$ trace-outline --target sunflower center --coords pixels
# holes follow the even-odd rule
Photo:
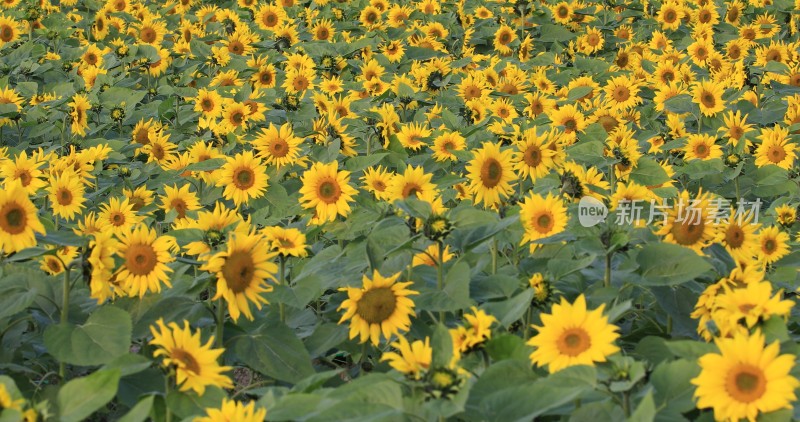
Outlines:
[[[260,82],[263,84],[270,84],[272,80],[272,76],[270,72],[266,71],[263,71],[260,75]]]
[[[704,158],[708,155],[709,151],[708,147],[704,144],[699,144],[696,146],[694,151],[696,156],[700,158]]]
[[[59,190],[57,195],[56,195],[58,203],[63,206],[67,206],[73,203],[73,195],[69,189],[63,188]]]
[[[142,128],[141,128],[136,132],[135,137],[136,142],[142,145],[145,145],[149,143],[149,133],[148,129]]]
[[[615,101],[619,102],[623,102],[628,100],[630,97],[630,92],[628,88],[624,86],[617,86],[613,91],[612,95]]]
[[[233,177],[233,182],[235,186],[239,189],[246,190],[253,186],[255,182],[255,175],[252,169],[248,168],[240,168],[235,171]]]
[[[667,10],[664,14],[664,21],[667,23],[671,23],[675,21],[677,17],[676,11],[672,10]]]
[[[333,204],[337,202],[341,194],[341,189],[338,183],[334,180],[328,179],[319,184],[318,191],[318,195],[321,200],[327,204]]]
[[[157,262],[157,255],[152,245],[139,243],[130,245],[125,252],[125,265],[129,272],[136,276],[142,276],[150,274],[156,266]]]
[[[565,18],[569,16],[569,10],[568,8],[564,6],[560,6],[557,10],[557,14],[559,17],[560,18]]]
[[[4,42],[9,42],[13,39],[14,33],[13,29],[8,25],[3,25],[0,29],[0,39]]]
[[[532,146],[527,149],[523,155],[523,161],[530,167],[536,167],[541,164],[542,160],[541,151],[538,146]]]
[[[773,61],[780,62],[782,61],[782,57],[780,51],[774,50],[770,50],[766,55],[766,60],[769,61]]]
[[[20,181],[23,187],[25,187],[29,185],[32,180],[32,176],[30,174],[28,170],[20,169],[15,172],[15,174],[16,178]]]
[[[309,84],[309,83],[308,79],[304,76],[300,75],[300,76],[295,77],[293,81],[293,85],[294,89],[298,91],[302,91],[308,88]]]
[[[24,209],[17,203],[12,202],[5,205],[0,212],[3,218],[0,219],[0,227],[6,232],[14,235],[22,233],[26,227],[27,220],[27,216]]]
[[[174,348],[170,354],[172,359],[176,360],[183,364],[184,368],[189,371],[193,372],[195,374],[200,375],[201,367],[197,361],[192,354],[180,348]]]
[[[701,102],[704,106],[708,108],[712,108],[715,107],[716,103],[716,99],[713,94],[708,92],[704,92],[701,96]]]
[[[691,224],[693,221],[684,221],[679,224],[674,224],[671,232],[676,242],[681,245],[693,245],[699,241],[700,241],[703,235],[705,223],[702,218],[695,224]]]
[[[201,101],[201,105],[202,109],[206,112],[209,112],[214,110],[214,101],[209,98],[205,98]]]
[[[729,130],[729,137],[736,140],[740,139],[744,132],[742,128],[738,126],[732,126]]]
[[[505,45],[509,43],[511,38],[511,35],[506,32],[505,32],[501,34],[499,38],[499,42],[503,45]]]
[[[238,126],[241,125],[244,119],[244,115],[243,112],[236,110],[231,116],[231,120],[234,124]]]
[[[397,305],[397,299],[394,293],[390,287],[380,287],[364,292],[361,298],[357,303],[357,308],[356,313],[369,324],[380,324],[390,318],[393,314]]]
[[[571,132],[575,131],[577,127],[577,123],[575,119],[571,117],[564,121],[563,125],[568,133]]]
[[[152,43],[156,40],[157,36],[157,35],[156,31],[152,28],[148,27],[141,29],[140,35],[140,39],[146,43]]]
[[[730,396],[739,402],[750,403],[762,397],[766,390],[766,378],[763,372],[760,368],[746,364],[741,364],[728,375],[726,382],[726,390]]]
[[[277,16],[273,13],[267,13],[263,18],[263,22],[267,27],[271,27],[276,25],[277,23]]]
[[[735,22],[739,17],[739,11],[737,8],[733,8],[727,11],[726,17],[729,23]]]
[[[177,198],[178,199],[174,199],[171,203],[171,206],[176,212],[179,218],[185,218],[187,208],[187,204],[186,203],[183,199]]]
[[[285,140],[281,139],[276,139],[271,143],[270,147],[270,151],[271,155],[277,158],[281,158],[286,156],[289,151],[289,145]]]
[[[731,225],[726,232],[726,242],[730,247],[735,249],[741,247],[744,241],[744,231],[739,227],[735,225]]]
[[[113,212],[110,217],[110,221],[112,225],[117,227],[122,226],[125,222],[126,218],[125,218],[124,214],[123,214],[119,212]]]
[[[228,288],[236,294],[244,292],[251,284],[255,274],[255,264],[251,254],[246,251],[236,251],[229,254],[222,268],[223,275]]]
[[[481,168],[480,178],[483,184],[486,188],[493,188],[499,184],[502,180],[503,170],[500,162],[493,158],[488,158]]]
[[[229,44],[228,48],[230,52],[239,55],[241,55],[244,50],[244,47],[242,43],[238,41],[234,41]]]
[[[565,330],[556,341],[556,346],[561,354],[573,357],[577,356],[589,349],[591,346],[591,339],[588,333],[582,328],[577,327]]]
[[[555,222],[553,217],[551,213],[545,212],[536,217],[534,226],[537,231],[543,234],[549,233],[552,229]]]
[[[327,29],[325,28],[319,28],[317,31],[317,38],[321,40],[327,40],[329,37],[329,33]]]
[[[85,56],[85,60],[88,64],[93,65],[97,62],[97,57],[94,53],[90,53]]]
[[[780,163],[786,156],[786,152],[781,146],[777,145],[772,145],[769,149],[767,154],[770,161],[774,163]]]
[[[777,245],[774,239],[768,239],[763,242],[763,250],[768,254],[774,253],[777,248]]]

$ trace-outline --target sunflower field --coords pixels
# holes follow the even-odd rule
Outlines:
[[[531,421],[683,421],[798,421],[800,309],[798,302],[800,173],[800,0],[516,0],[307,0],[1,0],[0,16],[0,421]]]

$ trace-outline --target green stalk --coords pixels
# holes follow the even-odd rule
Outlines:
[[[443,250],[444,246],[442,241],[437,241],[438,250],[437,269],[437,290],[442,291],[444,286],[443,277]],[[443,323],[445,318],[444,311],[439,311],[439,322]]]
[[[285,257],[282,255],[280,255],[279,260],[279,285],[285,285]],[[285,323],[286,319],[285,312],[285,304],[281,301],[279,304],[279,311],[280,321]]]
[[[65,325],[68,323],[69,309],[70,275],[70,265],[64,265],[63,291],[62,298],[61,312],[60,319],[60,324]],[[65,364],[63,361],[59,363],[59,376],[63,381],[65,377]]]

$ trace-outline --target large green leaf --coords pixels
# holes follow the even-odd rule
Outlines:
[[[85,377],[74,379],[63,386],[58,392],[57,399],[59,421],[64,422],[77,422],[83,420],[112,400],[116,394],[121,373],[116,369],[110,370],[99,370]]]
[[[680,284],[692,280],[713,268],[709,263],[692,250],[678,245],[663,243],[652,243],[644,246],[637,256],[637,261],[640,267],[642,279],[640,284],[648,286],[666,286]]]
[[[254,369],[274,379],[295,383],[314,373],[311,363],[311,358],[303,343],[297,337],[294,332],[283,324],[268,324],[261,327],[257,332],[244,334],[237,337],[233,345],[233,349],[238,358]]]
[[[44,343],[50,353],[60,361],[71,364],[84,366],[99,365],[111,362],[115,358],[119,357],[128,353],[131,342],[132,324],[130,316],[127,312],[112,306],[104,306],[91,314],[85,324],[77,326],[70,324],[61,324],[48,327],[44,334]]]

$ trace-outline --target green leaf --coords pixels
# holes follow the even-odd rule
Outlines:
[[[521,319],[530,306],[534,293],[534,289],[526,289],[510,299],[486,303],[482,307],[487,313],[495,316],[498,320],[500,326],[507,327]]]
[[[699,375],[700,369],[696,361],[680,360],[661,363],[655,369],[650,377],[650,382],[654,389],[653,400],[659,411],[659,415],[663,417],[671,415],[679,419],[682,413],[689,411],[695,407],[692,396],[695,390],[695,386],[691,384],[691,379]]]
[[[692,250],[678,245],[663,243],[652,243],[644,246],[637,256],[637,261],[641,270],[641,284],[647,286],[668,286],[680,284],[691,280],[712,269],[710,264]]]
[[[59,421],[64,422],[78,422],[86,418],[112,400],[116,394],[120,377],[120,370],[100,370],[93,373],[88,376],[72,380],[63,386],[58,393],[57,398]]]
[[[278,380],[295,383],[314,373],[311,363],[311,358],[303,343],[299,340],[293,331],[283,324],[265,324],[257,332],[239,336],[234,344],[233,349],[236,354],[245,364],[262,373]]]
[[[0,280],[0,320],[13,315],[26,309],[33,303],[39,293],[38,289],[28,286],[24,274],[13,274]]]
[[[186,418],[190,416],[204,413],[204,408],[218,407],[226,396],[225,391],[217,387],[211,387],[206,389],[203,395],[199,396],[193,391],[183,392],[175,390],[169,392],[166,398],[167,407],[176,415],[181,418]]]
[[[433,350],[432,359],[432,367],[448,367],[453,357],[453,344],[452,337],[447,327],[440,323],[439,322],[434,330],[431,345]]]
[[[630,422],[651,422],[655,419],[656,410],[654,401],[652,391],[647,393],[638,406],[634,412],[628,420]]]
[[[696,107],[692,101],[692,97],[688,94],[682,94],[675,96],[668,99],[664,102],[664,109],[669,112],[678,114],[691,113],[695,111]]]
[[[598,141],[589,141],[585,142],[581,142],[566,148],[567,157],[580,163],[586,163],[593,164],[597,162],[598,158],[602,157],[604,148],[603,143]]]
[[[637,165],[631,172],[630,177],[632,181],[644,186],[652,186],[664,183],[670,179],[666,172],[654,159],[643,157],[638,160]]]
[[[577,86],[569,91],[567,97],[567,102],[574,102],[582,98],[587,95],[593,91],[593,87],[589,86]]]
[[[424,286],[419,287],[420,295],[415,301],[420,310],[451,312],[459,310],[469,307],[472,303],[469,296],[470,269],[469,265],[463,262],[459,262],[448,270],[444,280],[444,287],[442,290],[434,289]]]
[[[540,27],[541,34],[536,40],[540,42],[566,42],[576,37],[576,35],[561,25],[545,24]]]
[[[148,417],[153,406],[154,396],[150,395],[144,398],[138,403],[127,413],[121,418],[120,418],[118,422],[141,422],[145,421]]]
[[[71,364],[84,366],[99,365],[111,362],[115,358],[127,354],[131,345],[132,324],[130,315],[123,310],[112,306],[104,306],[91,314],[85,324],[78,326],[71,324],[61,324],[48,327],[44,334],[44,342],[48,351],[60,361]]]

